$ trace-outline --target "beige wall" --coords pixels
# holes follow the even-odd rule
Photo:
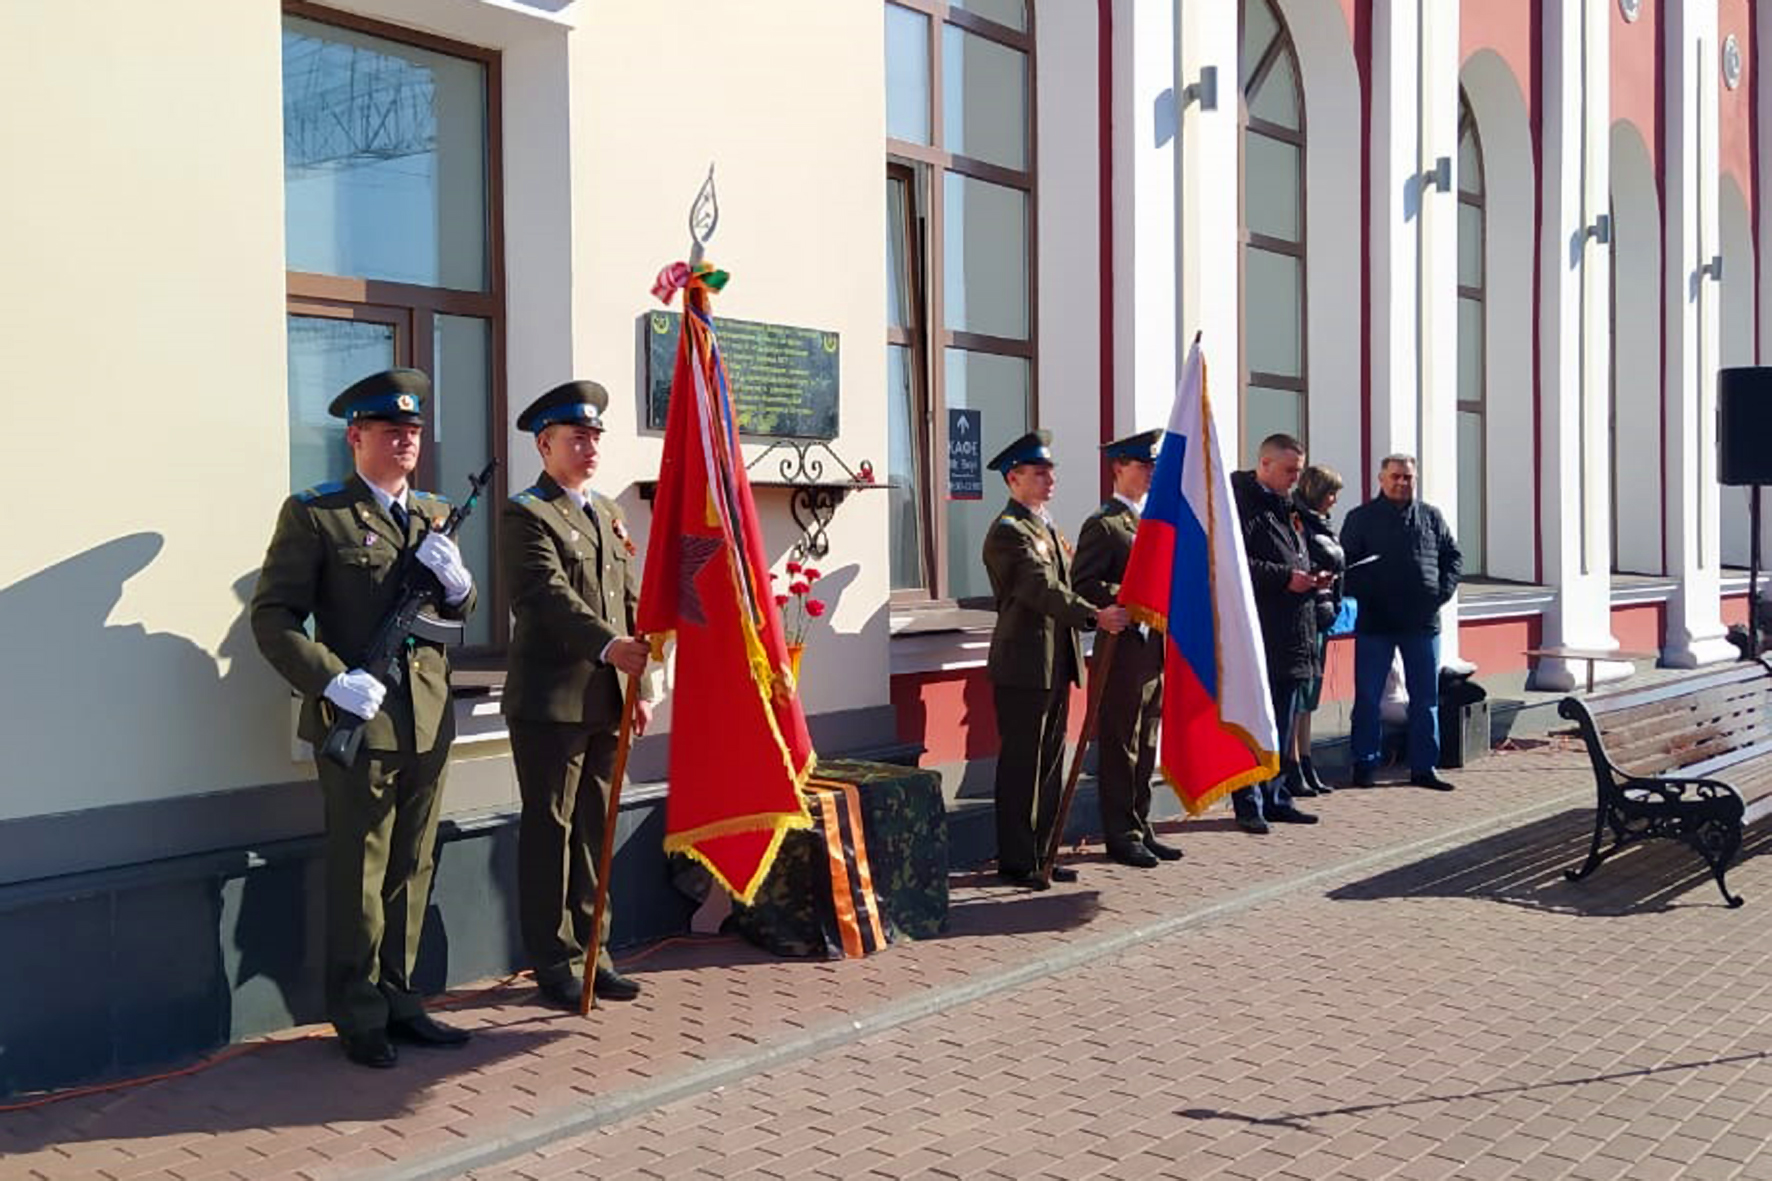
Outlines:
[[[660,266],[687,255],[687,210],[711,160],[715,165],[722,214],[709,259],[733,274],[715,314],[833,330],[841,334],[841,436],[833,446],[852,465],[865,458],[885,473],[884,295],[884,58],[882,14],[878,5],[817,0],[710,0],[692,5],[581,4],[574,41],[573,140],[576,149],[573,324],[577,365],[609,386],[616,412],[598,482],[643,525],[648,515],[630,484],[655,474],[662,439],[632,439],[623,424],[636,413],[635,318],[659,306],[648,291]],[[838,509],[824,571],[843,591],[830,628],[815,624],[803,668],[806,698],[820,711],[884,704],[888,699],[887,627],[888,561],[884,491],[854,494]],[[760,489],[756,499],[777,561],[793,540],[785,491]]]
[[[171,0],[151,5],[18,0],[0,7],[0,141],[9,181],[0,187],[0,254],[7,276],[0,302],[0,500],[8,506],[0,561],[0,819],[289,777],[280,692],[242,630],[238,582],[256,570],[278,501],[286,489],[278,12],[274,5]]]
[[[169,0],[153,5],[17,0],[0,7],[0,148],[14,179],[0,189],[0,251],[9,279],[0,298],[0,496],[9,507],[0,564],[0,820],[303,778],[308,770],[291,760],[288,697],[245,633],[243,607],[287,479],[279,7]],[[723,217],[711,257],[734,273],[720,314],[833,329],[842,335],[842,455],[885,468],[881,17],[877,5],[788,0],[762,5],[723,0],[679,6],[570,3],[557,14],[488,0],[366,0],[345,7],[504,51],[511,410],[569,372],[603,379],[617,400],[601,486],[627,504],[642,535],[647,515],[630,485],[655,471],[660,440],[634,437],[635,324],[658,266],[686,252],[685,209],[710,159],[718,162]],[[840,508],[825,569],[844,590],[837,611],[819,624],[806,659],[807,696],[819,712],[887,702],[885,496],[862,493]],[[758,496],[774,556],[791,544],[785,494]],[[513,489],[534,478],[533,449],[518,437],[510,450]],[[462,752],[476,759],[503,749],[490,742]]]

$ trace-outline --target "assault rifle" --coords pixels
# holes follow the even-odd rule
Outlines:
[[[400,591],[392,609],[380,624],[360,666],[391,691],[397,689],[405,677],[404,655],[419,640],[448,645],[461,643],[465,628],[461,622],[440,619],[424,610],[440,598],[441,586],[430,570],[408,556],[402,570]],[[365,720],[346,711],[338,711],[323,742],[320,754],[341,767],[351,767],[359,752]],[[452,537],[469,516],[499,463],[494,457],[477,476],[470,476],[471,493],[461,504],[453,506],[445,521],[433,531]]]

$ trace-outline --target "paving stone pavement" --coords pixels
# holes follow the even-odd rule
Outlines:
[[[1583,755],[1552,740],[1463,769],[1451,796],[1391,786],[1313,800],[1326,822],[1251,839],[1220,814],[1180,826],[1186,860],[1146,872],[1105,863],[1097,846],[1077,859],[1084,880],[1042,895],[1011,893],[976,879],[956,879],[951,935],[850,963],[784,962],[730,941],[666,944],[632,965],[647,987],[640,1002],[599,1008],[587,1022],[538,1008],[522,982],[473,994],[453,1012],[478,1035],[462,1052],[408,1052],[395,1072],[351,1069],[326,1037],[288,1038],[186,1077],[0,1116],[0,1177],[13,1178],[736,1176],[1326,1178],[1772,1178],[1772,1031],[1768,1022],[1772,858],[1760,857],[1772,834],[1755,833],[1730,882],[1749,904],[1729,912],[1688,851],[1660,845],[1625,854],[1585,884],[1562,881],[1561,869],[1580,860],[1592,814]]]

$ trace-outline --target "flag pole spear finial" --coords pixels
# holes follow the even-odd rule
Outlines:
[[[688,263],[692,269],[702,262],[705,248],[712,238],[717,226],[719,215],[718,203],[714,180],[714,164],[710,162],[708,173],[691,206],[688,223],[693,243]]]

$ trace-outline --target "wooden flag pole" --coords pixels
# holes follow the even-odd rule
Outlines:
[[[594,910],[585,962],[583,988],[580,1005],[580,1016],[587,1015],[593,1006],[595,976],[602,948],[601,929],[608,902],[613,853],[620,801],[639,698],[639,684],[643,674],[629,676],[624,697],[623,713],[604,821],[601,848],[599,852]]]
[[[1109,633],[1097,643],[1089,674],[1085,716],[1077,747],[1058,806],[1041,869],[1041,878],[1049,884],[1058,855],[1079,779],[1086,749],[1093,739],[1099,715],[1099,710],[1119,633]]]

